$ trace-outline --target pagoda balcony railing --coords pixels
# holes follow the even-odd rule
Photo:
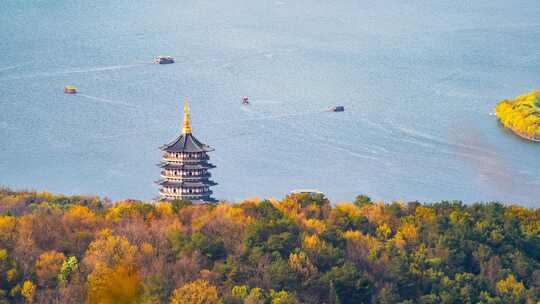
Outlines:
[[[164,179],[169,179],[186,180],[203,179],[207,179],[211,177],[211,174],[207,172],[207,173],[202,174],[198,175],[180,175],[168,174],[164,171],[161,171],[161,177]]]
[[[166,162],[178,163],[193,164],[205,162],[209,160],[209,158],[201,159],[186,159],[172,158],[164,157],[162,160]]]
[[[216,168],[216,166],[206,161],[201,161],[203,162],[197,162],[197,165],[199,165],[203,166],[204,169],[209,169]],[[165,166],[169,164],[170,164],[171,161],[166,161],[164,158],[161,162],[156,164],[156,166],[164,168],[163,167]],[[190,162],[189,164],[184,162],[176,162],[175,160],[174,165],[182,166],[180,165],[194,165]],[[176,169],[184,169],[180,167],[179,167]]]
[[[172,192],[168,192],[161,190],[159,192],[161,196],[175,197],[189,199],[190,197],[193,198],[197,198],[209,196],[213,194],[213,192],[214,191],[210,190],[204,192],[196,193],[184,193]]]
[[[177,184],[171,186],[174,187],[182,187],[181,183],[186,182],[186,183],[193,182],[201,182],[205,184],[205,186],[209,187],[214,186],[219,184],[208,178],[200,179],[193,179],[189,180],[185,179],[162,178],[158,180],[154,183],[161,185],[165,182],[169,181],[170,182],[175,183]]]
[[[210,156],[206,155],[198,157],[188,156],[177,156],[165,154],[163,157],[164,160],[173,161],[199,161],[208,160]]]

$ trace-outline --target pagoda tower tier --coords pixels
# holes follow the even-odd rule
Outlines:
[[[173,141],[159,148],[164,152],[162,160],[158,165],[161,169],[161,179],[156,182],[160,187],[160,195],[165,199],[182,199],[189,200],[196,203],[214,203],[218,201],[211,197],[212,193],[210,187],[218,184],[211,180],[211,174],[208,170],[216,167],[209,162],[209,157],[207,153],[215,150],[207,145],[202,143],[193,136],[190,124],[190,117],[187,99],[184,108],[184,121],[182,134]]]

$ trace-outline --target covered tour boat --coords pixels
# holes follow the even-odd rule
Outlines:
[[[315,195],[319,194],[324,195],[324,193],[317,189],[295,189],[290,192],[290,194],[304,194]]]
[[[339,105],[337,106],[332,107],[328,110],[330,111],[333,112],[343,112],[345,110],[344,107],[345,106]]]
[[[157,56],[155,57],[154,58],[154,64],[171,64],[175,62],[175,58],[171,56]]]

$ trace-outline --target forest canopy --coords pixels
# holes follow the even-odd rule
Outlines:
[[[496,115],[504,126],[512,130],[522,136],[531,139],[540,140],[540,91],[533,91],[527,94],[519,96],[514,99],[509,99],[501,101],[496,107]]]
[[[0,303],[229,303],[233,304],[339,303],[536,303],[540,298],[540,210],[496,203],[470,204],[446,201],[428,204],[413,202],[372,202],[369,197],[360,195],[351,203],[332,204],[322,195],[305,194],[291,195],[281,200],[248,199],[238,203],[222,203],[215,205],[194,205],[186,201],[147,203],[133,199],[113,203],[99,197],[55,195],[47,192],[15,191],[0,187]]]

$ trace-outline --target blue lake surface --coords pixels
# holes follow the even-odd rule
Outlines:
[[[159,146],[174,139],[181,130],[181,103],[185,96],[190,96],[194,136],[217,149],[210,155],[214,165],[215,197],[234,201],[253,196],[280,198],[294,188],[318,188],[334,201],[351,200],[358,194],[366,194],[375,199],[436,201],[457,199],[469,202],[494,200],[540,207],[540,145],[522,140],[500,127],[492,113],[497,101],[540,88],[540,2],[536,0],[466,0],[290,1],[261,1],[102,0],[86,1],[46,0],[37,1],[2,0],[0,6],[0,184],[18,189],[26,188],[73,194],[95,194],[117,199],[129,198],[150,199],[157,197]],[[178,61],[172,65],[151,65],[153,55],[174,55]],[[77,85],[80,95],[65,95],[61,89],[67,84]],[[338,104],[346,106],[344,113],[331,113],[324,110]],[[241,96],[249,95],[253,105],[241,106]]]

